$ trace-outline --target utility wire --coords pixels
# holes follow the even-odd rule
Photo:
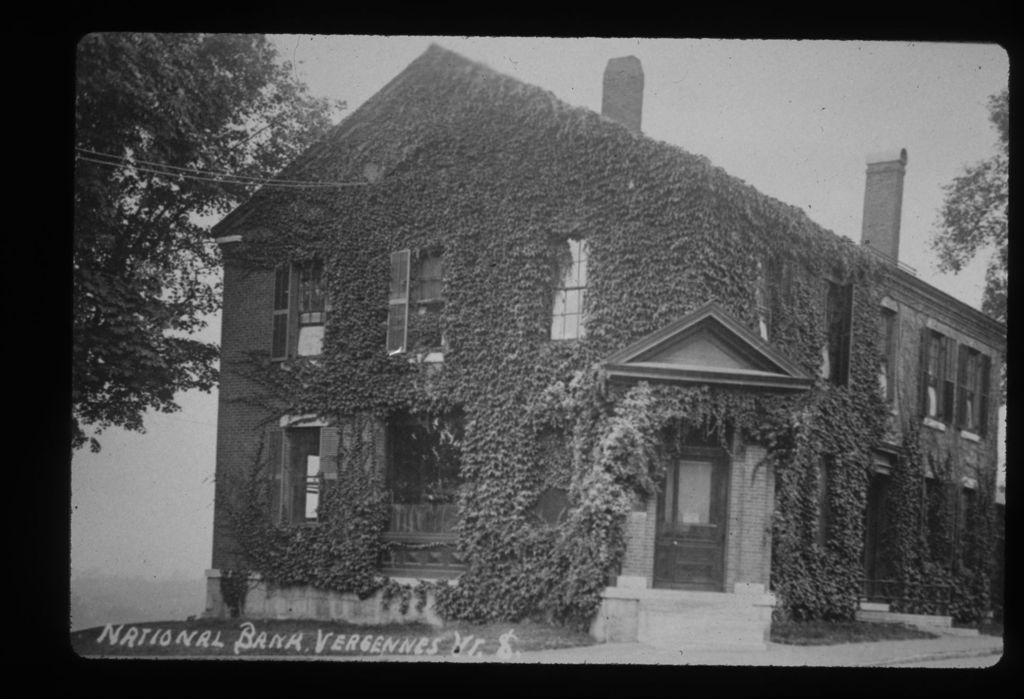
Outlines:
[[[260,178],[243,175],[237,175],[226,171],[208,170],[197,168],[188,168],[163,164],[161,163],[134,158],[123,157],[82,148],[76,148],[79,152],[101,157],[106,162],[113,165],[133,165],[137,163],[158,168],[164,170],[183,172],[193,174],[197,173],[205,175],[225,176],[235,179],[241,179],[257,181],[264,181],[268,179],[283,183],[290,183],[301,184],[307,182],[300,180],[280,180],[273,178]]]
[[[243,175],[237,175],[226,172],[173,166],[137,159],[131,159],[81,148],[75,148],[81,153],[100,156],[98,159],[79,154],[78,159],[110,167],[122,167],[129,166],[136,170],[153,174],[204,181],[243,185],[258,185],[289,188],[322,188],[367,186],[368,182],[343,182],[292,180],[271,178],[260,178]]]
[[[119,165],[139,163],[161,169],[190,173],[196,173],[207,175],[225,176],[235,179],[242,179],[260,183],[270,181],[285,184],[306,184],[310,182],[306,180],[291,180],[276,178],[262,178],[251,176],[239,175],[224,171],[180,167],[139,159],[134,157],[129,160],[125,157],[115,155],[82,148],[75,148],[80,152],[104,158],[108,162]]]
[[[299,189],[309,189],[351,186],[361,186],[363,183],[346,183],[312,182],[304,184],[291,184],[277,183],[272,180],[256,181],[235,180],[228,176],[212,176],[212,177],[165,171],[136,165],[132,168],[141,172],[201,181],[214,182],[222,184],[251,185]],[[123,163],[113,163],[80,155],[79,160],[86,161],[111,167],[121,167]]]

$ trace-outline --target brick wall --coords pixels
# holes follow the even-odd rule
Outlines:
[[[637,502],[633,511],[629,513],[626,532],[626,549],[620,575],[646,577],[648,587],[653,580],[654,550],[656,536],[657,498],[653,497],[644,502]]]
[[[251,397],[260,395],[261,387],[244,376],[247,352],[263,350],[269,353],[272,331],[273,271],[244,269],[232,260],[230,247],[224,250],[225,261],[223,291],[221,376],[219,390],[216,456],[216,496],[219,502],[215,506],[212,557],[212,568],[219,569],[242,567],[244,562],[233,540],[222,501],[231,496],[231,482],[234,477],[253,465],[258,457],[266,422],[274,420],[274,412],[253,402]]]
[[[956,353],[961,344],[965,344],[991,357],[988,421],[985,435],[965,435],[952,423],[942,429],[933,421],[925,421],[920,432],[922,452],[944,462],[948,456],[957,469],[954,478],[983,476],[994,479],[997,454],[998,417],[1001,361],[999,349],[964,331],[948,319],[940,318],[920,301],[895,293],[890,296],[890,307],[898,309],[896,378],[897,389],[893,409],[888,421],[886,441],[898,446],[902,439],[902,428],[909,420],[921,425],[920,386],[920,356],[921,328],[928,327],[955,341]]]
[[[735,455],[731,465],[726,553],[725,590],[731,591],[735,583],[758,583],[767,586],[770,571],[771,545],[770,527],[774,503],[774,478],[768,465],[761,463],[767,452],[760,445],[739,445],[733,450]]]

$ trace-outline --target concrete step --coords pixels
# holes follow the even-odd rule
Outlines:
[[[901,623],[917,627],[938,629],[944,633],[952,627],[952,618],[948,616],[899,613],[887,611],[860,610],[855,613],[855,620],[878,623]]]
[[[639,600],[638,641],[657,647],[681,649],[765,649],[770,625],[771,607],[755,606],[754,601],[757,597],[718,593],[694,593],[675,591],[659,591],[659,594]]]
[[[772,595],[764,593],[762,585],[743,587],[742,593],[732,593],[615,587],[604,590],[602,608],[590,632],[599,640],[619,642],[638,641],[657,647],[673,649],[764,650],[766,646],[774,600]]]
[[[887,603],[872,602],[866,601],[862,601],[858,604],[861,611],[876,612],[890,612],[890,605]]]

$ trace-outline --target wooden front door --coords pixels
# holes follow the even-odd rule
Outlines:
[[[672,463],[667,470],[665,485],[659,497],[654,576],[654,587],[720,591],[724,589],[724,556],[727,520],[728,459],[718,450],[697,450]]]

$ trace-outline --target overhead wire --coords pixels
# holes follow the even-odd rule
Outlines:
[[[273,178],[261,178],[244,175],[238,175],[223,171],[179,167],[135,158],[129,158],[82,148],[75,148],[79,152],[78,159],[110,167],[130,167],[140,172],[203,181],[242,185],[256,185],[289,188],[322,188],[367,186],[368,182],[340,182],[297,180]],[[88,157],[92,155],[100,157]]]

